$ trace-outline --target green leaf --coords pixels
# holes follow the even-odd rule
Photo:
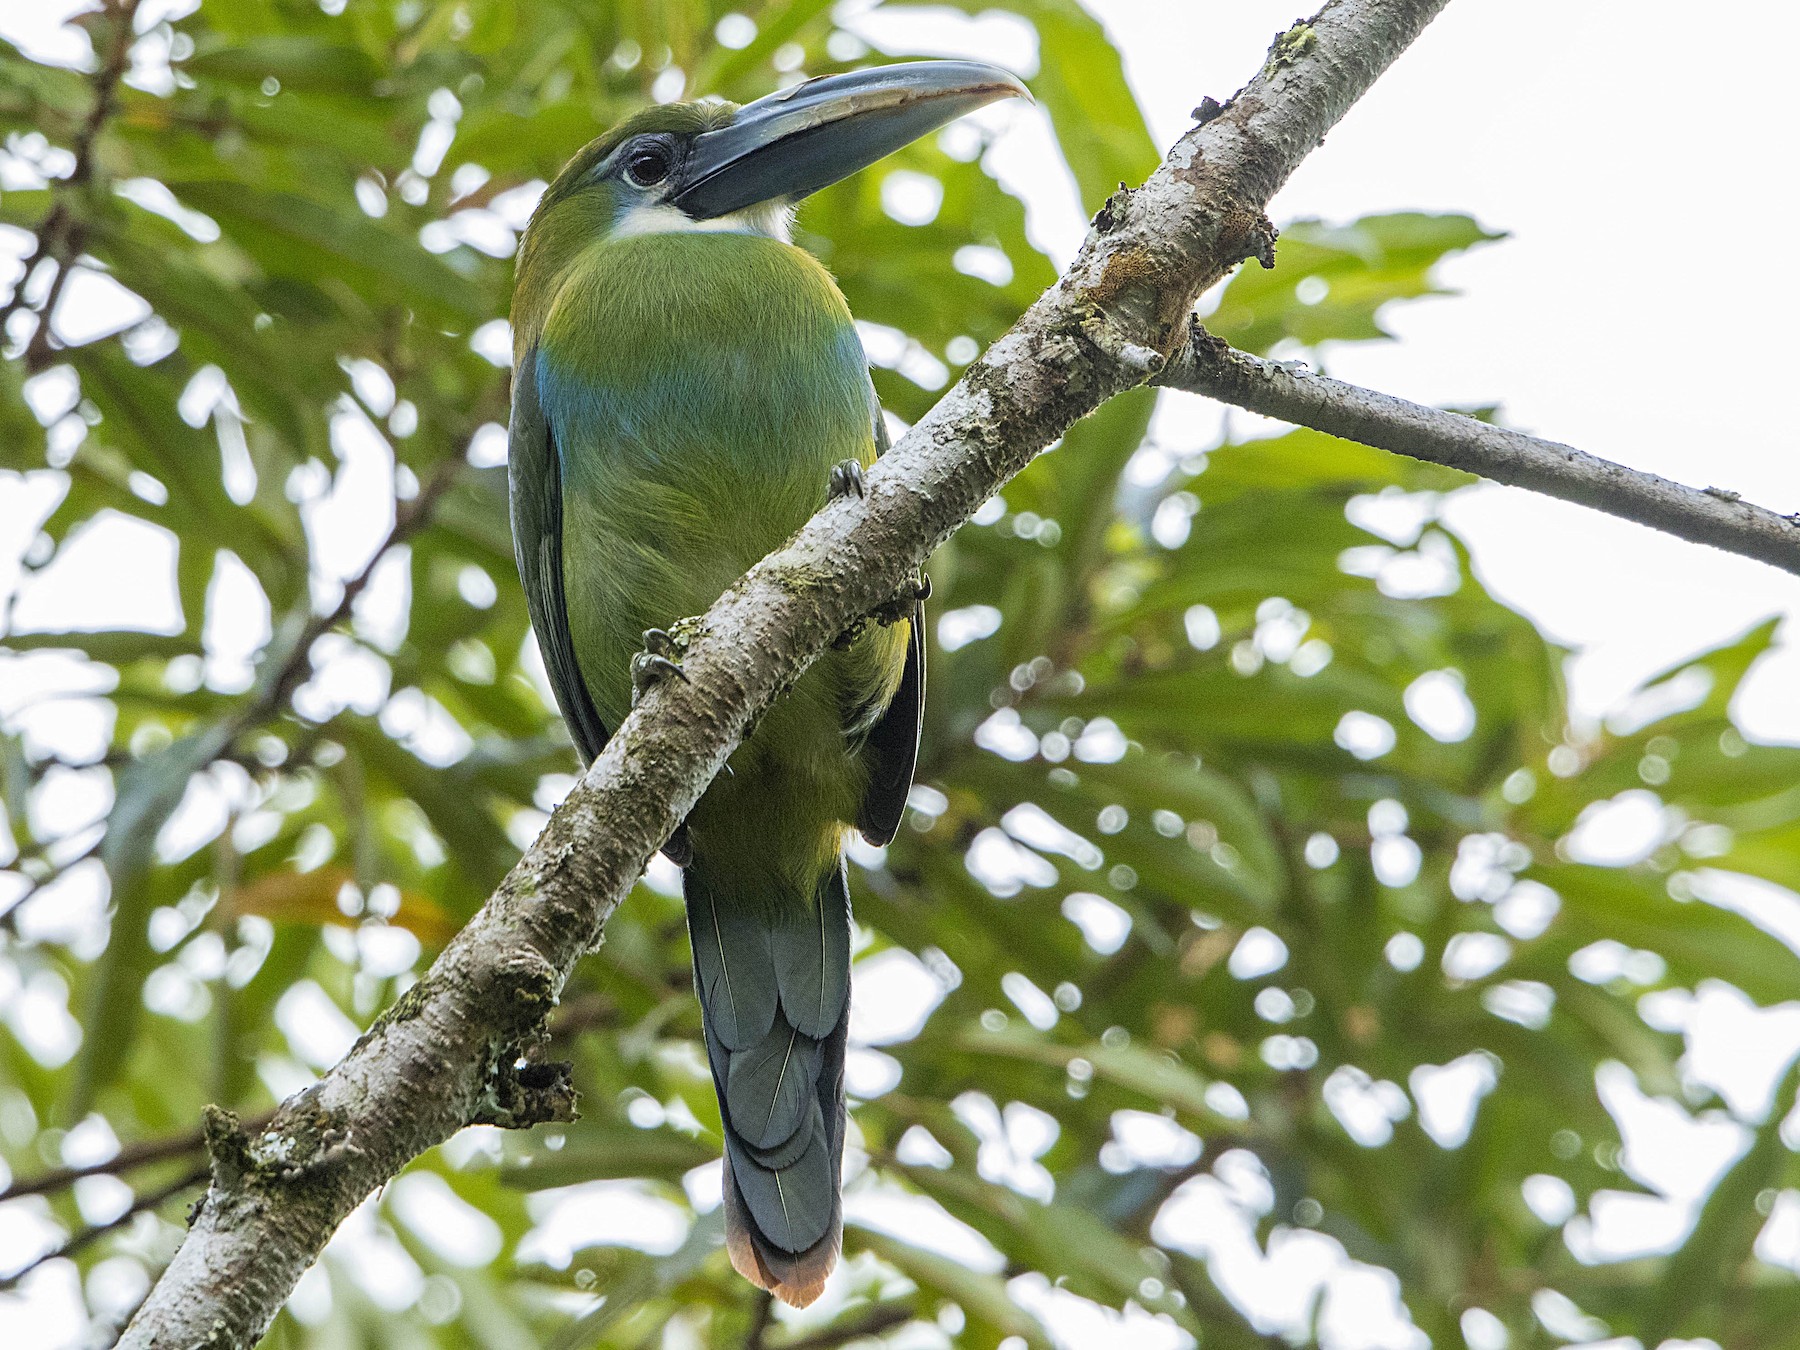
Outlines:
[[[871,1251],[919,1285],[932,1290],[961,1307],[975,1332],[970,1344],[992,1344],[1007,1336],[1021,1337],[1027,1345],[1047,1350],[1053,1344],[1047,1331],[1038,1320],[1014,1303],[1000,1279],[878,1230],[851,1223],[847,1231],[858,1246]]]
[[[250,190],[223,180],[192,180],[168,185],[182,201],[216,219],[234,243],[245,249],[268,275],[322,286],[329,294],[334,282],[350,282],[371,295],[401,301],[440,321],[478,324],[493,316],[493,306],[481,292],[443,262],[379,224],[349,210],[336,209],[291,192]]]
[[[1038,35],[1039,71],[1029,82],[1033,95],[1048,111],[1062,152],[1078,186],[1085,209],[1093,213],[1123,183],[1136,187],[1154,170],[1160,159],[1124,73],[1123,64],[1100,22],[1073,0],[1017,0],[1005,7],[1031,21]],[[976,14],[992,9],[992,4],[953,0],[954,7]]]
[[[178,807],[194,774],[212,762],[229,742],[229,727],[214,724],[128,765],[119,773],[115,800],[100,852],[112,889],[113,908],[110,938],[89,985],[83,1024],[86,1029],[69,1117],[75,1121],[85,1116],[97,1092],[113,1083],[128,1061],[142,1020],[141,985],[159,959],[149,944],[148,921],[157,896],[150,884],[157,834]]]
[[[1209,329],[1238,348],[1262,354],[1285,338],[1313,347],[1328,340],[1361,341],[1391,338],[1378,313],[1389,302],[1447,293],[1432,277],[1433,268],[1446,256],[1505,237],[1482,227],[1469,216],[1408,212],[1366,217],[1337,227],[1317,220],[1299,220],[1281,230],[1275,271],[1244,267],[1233,276],[1206,322]]]

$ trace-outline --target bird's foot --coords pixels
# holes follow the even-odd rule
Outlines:
[[[903,620],[911,620],[915,615],[917,605],[928,599],[932,593],[932,584],[929,575],[921,570],[915,578],[905,583],[891,600],[872,611],[870,617],[883,626],[890,626]]]
[[[665,843],[660,851],[676,866],[684,869],[691,864],[693,856],[693,848],[687,822],[684,820]]]
[[[861,498],[865,496],[864,467],[859,460],[847,459],[833,466],[828,476],[828,499],[834,499],[849,495]]]
[[[654,628],[644,631],[644,648],[631,659],[631,675],[634,706],[653,688],[671,676],[677,677],[687,683],[688,677],[680,664],[683,644],[666,630]]]

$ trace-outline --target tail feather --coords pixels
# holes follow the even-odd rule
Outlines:
[[[847,883],[841,862],[819,883],[811,900],[747,908],[722,900],[702,856],[685,871],[684,884],[708,1057],[721,1108],[725,1137],[724,1195],[728,1251],[738,1272],[790,1304],[803,1307],[819,1295],[841,1249],[841,1165],[845,1120],[843,1073],[848,1024],[849,914]]]
[[[842,1020],[848,998],[850,929],[848,893],[841,862],[818,888],[809,912],[797,918],[772,946],[782,1008],[793,1027],[814,1040],[825,1040]]]
[[[810,1249],[794,1255],[780,1250],[761,1236],[742,1196],[731,1183],[731,1172],[728,1161],[724,1196],[727,1250],[734,1268],[744,1277],[795,1308],[803,1308],[814,1302],[822,1291],[841,1251],[841,1223],[836,1225]]]
[[[826,1137],[826,1126],[816,1098],[811,1104],[808,1118],[803,1126],[788,1140],[775,1148],[764,1149],[746,1144],[750,1158],[765,1169],[780,1170],[791,1166],[809,1146],[815,1136]]]
[[[780,992],[773,968],[769,927],[757,915],[716,901],[714,891],[697,860],[684,873],[684,887],[698,994],[702,1004],[708,1039],[718,1038],[729,1051],[747,1050],[765,1037],[772,1025]]]
[[[777,1149],[810,1123],[809,1102],[814,1099],[819,1043],[790,1026],[778,1012],[769,1034],[752,1049],[731,1055],[727,1074],[725,1102],[734,1128],[746,1144],[761,1150]]]

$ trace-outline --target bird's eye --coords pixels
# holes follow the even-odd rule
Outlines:
[[[665,180],[671,169],[671,156],[666,148],[654,143],[633,150],[627,158],[626,173],[633,185],[647,188]]]

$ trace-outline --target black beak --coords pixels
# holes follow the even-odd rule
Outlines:
[[[744,105],[728,126],[700,134],[692,143],[672,202],[695,219],[710,219],[778,198],[796,200],[850,175],[970,111],[1001,98],[1030,95],[1020,80],[1000,68],[984,63],[945,60],[904,63],[813,79]]]

